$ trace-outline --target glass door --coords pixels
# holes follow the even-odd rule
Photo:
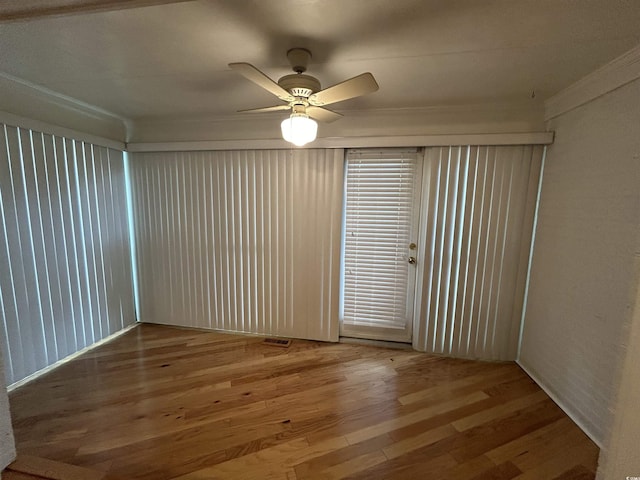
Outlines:
[[[340,332],[342,336],[404,342],[411,342],[416,271],[417,233],[417,215],[419,203],[421,165],[418,161],[417,150],[398,149],[372,150],[348,150],[346,160],[345,205],[343,232]]]

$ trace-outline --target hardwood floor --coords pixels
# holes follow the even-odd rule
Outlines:
[[[11,464],[2,474],[3,480],[107,480],[121,480],[105,472],[72,465],[32,456],[21,454],[16,461]]]
[[[296,340],[287,349],[263,345],[260,338],[205,332],[142,324],[117,339],[95,349],[10,394],[10,400],[19,455],[32,455],[108,473],[110,477],[157,480],[234,479],[382,479],[423,478],[432,480],[479,479],[594,479],[598,449],[517,365],[510,363],[485,363],[435,357],[416,352],[348,344],[334,344]]]

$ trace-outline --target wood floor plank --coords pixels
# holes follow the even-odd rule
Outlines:
[[[575,426],[571,420],[567,417],[563,417],[558,420],[550,424],[497,447],[486,453],[487,457],[493,460],[496,464],[504,462],[532,452],[536,452],[543,448],[550,442],[557,438],[561,438],[568,431],[574,430]]]
[[[534,393],[502,404],[452,422],[452,424],[457,431],[464,431],[479,426],[488,422],[518,411],[523,408],[528,407],[548,398],[544,392],[539,391]]]
[[[591,478],[595,478],[596,462],[598,449],[583,432],[576,428],[575,424],[566,416],[549,425],[488,452],[487,456],[491,458],[496,462],[511,460],[525,472],[545,468],[549,468],[558,475],[566,470],[570,470],[574,466],[580,466],[582,470],[587,469],[590,473]],[[583,457],[588,466],[581,465]],[[542,459],[551,463],[546,467]]]
[[[355,431],[346,435],[348,442],[352,444],[407,426],[419,421],[424,420],[445,412],[456,409],[460,406],[471,404],[482,400],[488,398],[486,394],[482,392],[475,392],[468,395],[446,403],[443,403],[430,407],[402,416]]]
[[[401,480],[431,479],[441,472],[450,469],[458,464],[449,454],[441,454],[434,456],[424,457],[410,461],[404,461],[402,456],[379,464],[373,467],[353,474],[345,478],[352,480],[388,479]]]
[[[313,458],[347,446],[346,438],[337,438],[313,445],[309,445],[305,439],[301,438],[281,444],[238,458],[218,464],[214,466],[198,470],[176,478],[176,480],[190,480],[220,478],[233,478],[254,479],[258,480],[262,478],[277,479],[286,478],[288,472],[293,471],[296,465]]]
[[[402,396],[398,398],[398,402],[405,405],[421,401],[436,399],[444,395],[448,395],[465,387],[472,386],[477,390],[482,386],[486,386],[488,382],[498,379],[512,378],[517,372],[512,369],[507,370],[498,368],[492,371],[482,374],[470,376],[459,379],[453,380],[444,384],[433,386],[408,394]]]
[[[354,473],[362,471],[383,463],[387,461],[387,458],[383,452],[378,450],[360,455],[342,463],[333,466],[319,471],[316,477],[325,480],[337,480],[345,478]],[[316,475],[312,475],[308,477],[313,479]]]
[[[491,472],[497,465],[485,456],[482,455],[463,463],[457,464],[451,468],[445,469],[433,475],[429,480],[456,480],[454,479],[466,480],[474,477],[486,475],[487,472]]]
[[[434,429],[423,432],[413,437],[410,437],[394,443],[387,447],[383,448],[384,453],[388,459],[396,458],[411,451],[425,446],[430,445],[455,434],[456,430],[449,424]]]
[[[482,472],[472,477],[471,476],[471,480],[510,480],[516,477],[523,472],[511,462],[506,462],[489,469]]]
[[[447,412],[415,423],[406,427],[394,431],[389,434],[398,441],[413,436],[427,430],[463,419],[511,401],[512,400],[526,396],[531,392],[540,392],[540,389],[532,390],[530,385],[526,384],[525,388],[512,385],[511,389],[502,391],[498,394],[494,394],[488,398]],[[465,393],[465,390],[459,390],[454,397],[444,397],[438,401],[447,403],[452,398]],[[487,394],[491,388],[481,390]]]
[[[2,472],[2,479],[7,480],[48,480],[43,477],[33,475],[24,473],[9,470]]]
[[[23,477],[28,478],[40,478],[50,480],[116,480],[104,472],[97,470],[85,468],[35,456],[30,455],[20,454],[16,460],[8,466],[7,478],[12,478],[12,476],[19,478]]]
[[[497,446],[507,443],[531,431],[535,430],[551,423],[562,417],[563,413],[550,399],[524,408],[505,417],[494,420],[473,428],[462,433],[461,441],[452,449],[451,453],[458,461],[462,462],[480,455],[484,454]]]
[[[355,458],[366,458],[365,456],[372,454],[378,455],[382,451],[381,449],[392,444],[393,440],[388,435],[382,435],[372,439],[329,452],[323,455],[310,459],[295,466],[295,470],[298,478],[308,479],[318,477],[322,478],[323,472],[334,467],[346,464]]]
[[[561,451],[557,452],[550,458],[544,458],[530,469],[527,470],[517,477],[518,480],[538,480],[542,478],[547,478],[551,479],[562,476],[566,472],[588,460],[590,453],[584,450],[582,446],[568,446]],[[592,478],[596,478],[594,472]]]
[[[288,349],[274,349],[261,343],[261,338],[143,324],[9,394],[18,452],[80,468],[97,478],[125,478],[133,480],[186,480],[224,478],[297,480],[353,478],[456,480],[481,479],[592,480],[599,450],[519,367],[512,363],[488,363],[429,356],[415,351],[295,340]]]
[[[565,445],[562,449],[556,450],[548,455],[540,458],[543,460],[532,461],[530,456],[524,460],[517,458],[512,461],[523,471],[523,474],[517,477],[520,480],[532,480],[542,478],[553,478],[561,475],[576,466],[588,463],[593,454],[590,449],[581,444],[573,445]]]
[[[577,465],[557,476],[551,480],[592,480],[594,477],[593,470],[588,468],[583,465]]]

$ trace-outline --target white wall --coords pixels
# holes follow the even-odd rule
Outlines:
[[[547,151],[526,313],[519,362],[598,443],[602,444],[610,424],[609,410],[615,391],[613,379],[619,359],[623,333],[630,322],[636,277],[634,257],[638,252],[638,227],[640,219],[640,81],[639,79],[549,121],[548,127],[556,132],[555,142]]]
[[[638,454],[640,442],[640,416],[638,408],[640,404],[640,376],[638,372],[640,365],[640,284],[637,289],[632,324],[629,329],[627,338],[623,339],[626,355],[618,379],[618,394],[612,409],[614,420],[609,436],[609,443],[605,446],[597,478],[602,480],[627,478],[633,476],[640,476],[640,455]],[[640,254],[637,254],[636,269],[640,272]]]

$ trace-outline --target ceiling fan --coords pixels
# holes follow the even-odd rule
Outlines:
[[[230,63],[229,67],[282,100],[285,104],[239,111],[241,112],[270,112],[292,110],[291,116],[282,122],[281,126],[284,139],[298,146],[302,146],[316,138],[317,130],[317,124],[313,119],[328,123],[339,119],[343,115],[323,107],[328,105],[377,91],[379,87],[375,79],[371,73],[364,73],[330,87],[322,89],[319,81],[314,77],[304,74],[311,56],[311,52],[302,48],[292,48],[287,53],[287,57],[295,73],[283,76],[276,82],[252,65],[248,63]]]

